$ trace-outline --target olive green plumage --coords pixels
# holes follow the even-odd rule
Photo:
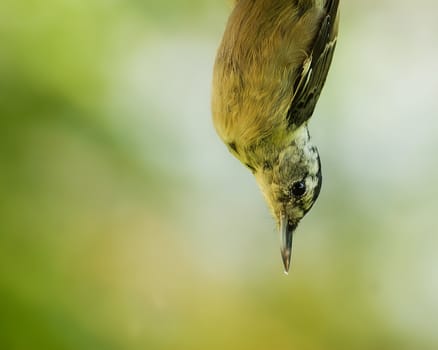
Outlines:
[[[282,235],[282,254],[286,272],[289,268],[293,232],[301,219],[317,199],[321,186],[321,170],[319,157],[316,147],[311,144],[306,124],[312,114],[326,79],[336,44],[339,0],[237,0],[229,19],[217,55],[213,76],[212,113],[216,130],[231,152],[235,156],[253,172],[273,215],[276,219]]]

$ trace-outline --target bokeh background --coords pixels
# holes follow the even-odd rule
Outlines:
[[[230,155],[213,130],[209,106],[212,63],[231,5],[224,0],[1,0],[0,11],[0,347],[5,350],[50,349],[286,349],[309,350],[354,349],[438,349],[438,159],[438,3],[434,0],[403,1],[343,1],[339,40],[331,72],[311,125],[313,139],[320,149],[324,170],[324,185],[319,201],[300,226],[294,242],[293,266],[289,276],[283,275],[277,231],[251,174]]]

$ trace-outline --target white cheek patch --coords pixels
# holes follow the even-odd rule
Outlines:
[[[317,155],[313,154],[314,160],[310,163],[309,172],[310,174],[315,175],[319,172],[319,165],[317,159]]]
[[[304,145],[303,149],[304,155],[304,159],[306,159],[307,163],[307,167],[309,171],[309,175],[316,176],[318,173],[320,169],[319,168],[318,153],[315,146],[314,146],[309,142],[308,142]]]
[[[308,176],[305,181],[306,182],[306,186],[308,190],[308,193],[313,192],[313,190],[317,187],[318,183],[318,178],[315,176]]]

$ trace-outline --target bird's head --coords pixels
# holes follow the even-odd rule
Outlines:
[[[316,147],[310,143],[310,139],[306,128],[302,128],[302,131],[296,134],[292,142],[277,152],[264,152],[265,154],[272,154],[272,158],[264,162],[264,166],[259,169],[255,172],[255,176],[258,183],[273,214],[276,219],[281,239],[281,250],[285,271],[289,270],[292,246],[292,240],[294,231],[300,221],[311,208],[317,199],[320,192],[322,182],[320,158]]]

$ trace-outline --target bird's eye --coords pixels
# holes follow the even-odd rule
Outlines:
[[[293,184],[291,188],[291,192],[294,197],[302,197],[306,192],[306,186],[304,181],[300,181],[293,183]]]

